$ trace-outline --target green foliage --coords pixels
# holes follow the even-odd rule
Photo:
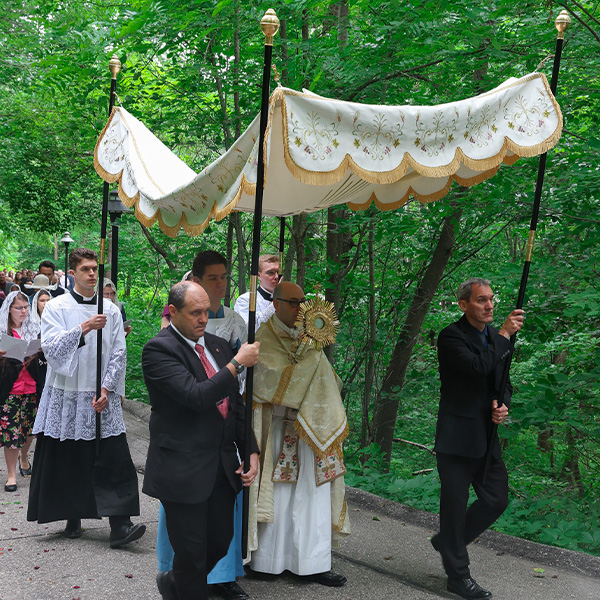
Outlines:
[[[567,33],[557,95],[566,123],[560,144],[550,152],[526,302],[527,317],[511,372],[515,393],[508,427],[502,428],[511,484],[511,506],[496,525],[501,531],[600,555],[597,502],[600,468],[598,404],[600,296],[598,282],[599,106],[599,6],[588,0],[568,2],[433,0],[401,3],[389,0],[349,0],[347,21],[342,15],[343,2],[304,0],[275,6],[283,26],[274,44],[274,61],[283,85],[356,102],[400,104],[432,104],[464,98],[539,68],[549,76],[556,33],[552,22],[563,5],[572,11],[573,25]],[[106,121],[110,55],[116,53],[124,65],[118,80],[118,99],[197,172],[225,150],[258,112],[264,38],[257,26],[268,2],[185,0],[72,1],[28,0],[5,5],[0,22],[0,44],[4,58],[0,94],[5,110],[0,111],[0,267],[34,266],[57,253],[59,266],[63,264],[62,233],[69,229],[77,245],[98,248],[102,184],[93,169],[93,146]],[[361,438],[366,391],[372,391],[366,416],[370,423],[389,361],[417,285],[429,263],[442,220],[458,205],[463,209],[452,257],[419,333],[402,389],[393,389],[401,403],[394,437],[432,448],[439,391],[435,340],[440,329],[459,316],[453,294],[459,282],[474,274],[491,278],[498,298],[496,313],[499,322],[510,311],[518,291],[538,161],[525,159],[461,194],[425,206],[413,201],[393,212],[340,213],[336,227],[348,244],[338,261],[327,256],[325,214],[308,215],[308,233],[300,240],[307,255],[306,292],[318,284],[333,290],[330,275],[341,272],[340,330],[333,358],[341,378],[352,432],[347,444],[348,483],[420,508],[437,510],[438,485],[433,454],[415,445],[395,441],[389,473],[376,446]],[[127,395],[146,401],[140,362],[143,344],[157,332],[168,289],[189,269],[199,249],[226,250],[227,222],[213,223],[200,238],[167,237],[154,227],[149,234],[172,262],[173,269],[151,246],[132,215],[122,218],[117,283],[134,329],[128,340]],[[277,252],[278,222],[264,219],[262,251]],[[370,285],[366,239],[373,230],[375,286]],[[375,299],[376,329],[374,342],[369,339],[369,299]],[[252,216],[242,215],[241,237],[249,248]],[[369,355],[375,360],[371,381],[366,373]]]

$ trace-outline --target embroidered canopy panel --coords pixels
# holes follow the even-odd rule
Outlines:
[[[366,209],[373,201],[382,211],[402,206],[411,195],[423,203],[439,199],[449,191],[453,180],[464,186],[471,186],[494,175],[502,163],[512,165],[518,158],[540,155],[558,143],[562,130],[562,115],[544,74],[536,73],[517,79],[510,79],[488,93],[456,102],[434,106],[378,106],[340,101],[280,87],[271,95],[265,145],[265,182],[263,206],[264,215],[285,216],[319,210],[344,203],[354,210]],[[175,237],[181,227],[190,235],[202,233],[211,218],[221,219],[234,210],[253,211],[256,185],[259,127],[259,116],[224,155],[196,174],[137,119],[120,106],[115,108],[96,144],[94,164],[98,173],[107,182],[119,181],[119,196],[127,206],[135,206],[137,219],[150,227],[157,219],[163,232]]]

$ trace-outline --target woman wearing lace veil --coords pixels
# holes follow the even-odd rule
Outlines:
[[[44,308],[47,301],[51,299],[52,297],[48,289],[39,289],[35,294],[32,301],[32,307],[30,311],[31,319],[41,328],[41,316]]]
[[[30,313],[32,319],[41,329],[41,316],[47,302],[53,298],[49,290],[53,288],[40,288],[35,294],[33,298]],[[36,393],[38,406],[44,387],[47,371],[47,362],[43,352],[41,349],[38,355],[39,367],[39,376],[36,381],[37,385]],[[23,476],[31,476],[31,469],[23,469],[22,465],[23,461],[21,461],[21,466],[20,471]],[[38,336],[41,337],[41,332]]]
[[[17,490],[16,475],[17,462],[20,458],[21,475],[27,476],[31,474],[31,468],[27,456],[28,451],[33,439],[32,430],[37,408],[37,387],[42,378],[39,353],[26,358],[23,362],[16,359],[0,357],[0,446],[3,446],[8,475],[5,487],[5,492],[13,492]],[[39,337],[40,327],[31,317],[28,298],[24,293],[17,291],[10,293],[0,309],[0,336],[8,335],[28,342]]]

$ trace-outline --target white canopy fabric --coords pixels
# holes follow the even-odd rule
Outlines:
[[[466,100],[435,106],[378,106],[339,101],[280,87],[271,96],[265,144],[265,185],[263,203],[263,215],[284,216],[319,210],[345,202],[353,211],[367,208],[373,201],[382,210],[398,208],[412,195],[423,203],[439,199],[449,191],[453,181],[468,187],[494,176],[501,163],[512,164],[519,158],[540,155],[558,143],[562,130],[562,114],[544,75],[536,72],[519,79],[510,79],[491,91]],[[129,112],[117,106],[96,143],[94,164],[99,175],[107,182],[119,181],[119,196],[128,207],[135,206],[137,218],[148,227],[158,220],[166,235],[176,236],[181,226],[188,235],[200,234],[212,218],[222,219],[233,210],[253,212],[257,170],[259,116],[228,151],[199,174],[195,173]]]

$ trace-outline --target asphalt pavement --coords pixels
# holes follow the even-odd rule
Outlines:
[[[132,520],[146,523],[148,530],[141,539],[122,549],[110,550],[108,520],[83,520],[83,537],[72,541],[61,536],[64,522],[41,525],[26,522],[29,480],[18,476],[18,491],[6,494],[0,486],[0,600],[158,600],[160,596],[155,585],[157,567],[155,549],[158,509],[157,501],[141,494],[141,517]],[[274,600],[426,600],[458,597],[446,591],[446,579],[438,556],[428,541],[436,529],[437,516],[348,487],[348,501],[352,532],[333,552],[333,570],[347,576],[348,582],[343,588],[327,588],[287,574],[268,580],[246,577],[237,582],[254,598]],[[471,569],[478,582],[491,591],[496,600],[600,600],[600,558],[543,545],[489,531],[470,547]],[[125,414],[132,457],[137,468],[141,488],[148,438],[149,406],[133,401],[125,401]],[[0,460],[0,483],[5,483],[6,471],[4,461]]]

